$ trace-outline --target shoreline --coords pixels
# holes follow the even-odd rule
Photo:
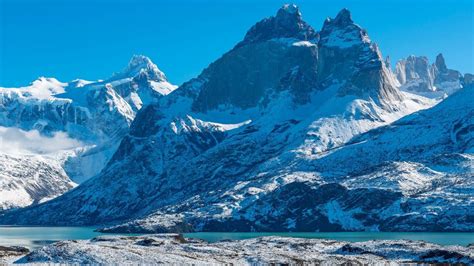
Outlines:
[[[31,252],[17,260],[18,263],[63,263],[98,264],[148,263],[146,264],[167,263],[201,264],[214,263],[254,264],[269,263],[315,263],[322,264],[361,263],[365,264],[386,263],[455,263],[474,264],[474,245],[462,246],[443,246],[423,241],[401,240],[377,240],[358,242],[353,242],[319,239],[310,239],[274,236],[268,236],[242,240],[228,240],[209,243],[202,240],[184,237],[180,234],[155,234],[139,236],[111,236],[105,235],[86,240],[76,240],[60,241]]]

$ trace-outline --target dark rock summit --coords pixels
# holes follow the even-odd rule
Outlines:
[[[307,92],[317,87],[315,78],[317,69],[318,52],[316,47],[317,35],[314,29],[302,20],[301,14],[295,5],[285,5],[278,11],[276,16],[265,19],[259,22],[248,31],[243,41],[238,44],[231,50],[204,70],[200,76],[192,82],[185,84],[182,90],[196,90],[195,84],[199,84],[196,99],[193,103],[193,110],[203,112],[214,109],[220,106],[231,106],[244,109],[255,107],[263,100],[264,96],[272,91],[280,89],[287,89],[289,85],[298,83],[293,89],[297,99],[303,102],[307,97]],[[295,79],[305,79],[305,82],[299,82]]]
[[[304,21],[298,7],[293,4],[286,4],[281,8],[280,8],[275,16],[267,18],[259,22],[250,29],[245,36],[243,41],[236,45],[236,48],[250,43],[266,41],[275,38],[293,38],[301,40],[316,40],[318,36],[315,30],[308,24]]]

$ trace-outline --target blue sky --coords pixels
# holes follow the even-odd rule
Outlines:
[[[273,15],[282,4],[289,1],[269,0],[256,1],[248,0],[159,0],[155,1],[135,0],[81,0],[0,0],[0,87],[26,85],[39,76],[55,77],[64,82],[77,78],[93,80],[107,78],[113,73],[124,68],[133,54],[143,54],[149,56],[168,77],[172,83],[179,84],[197,75],[209,64],[235,45],[252,25],[263,18]],[[355,22],[367,29],[372,40],[378,43],[384,56],[391,55],[393,65],[396,60],[411,54],[428,56],[432,61],[439,51],[444,54],[449,67],[465,72],[474,72],[474,9],[472,0],[387,0],[383,1],[369,0],[337,0],[291,1],[299,6],[305,20],[319,31],[326,16],[334,17],[342,7],[350,8]]]

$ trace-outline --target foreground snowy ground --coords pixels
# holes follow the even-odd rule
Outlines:
[[[289,263],[293,264],[298,263],[332,264],[351,263],[376,264],[382,263],[395,264],[403,262],[448,263],[455,263],[474,264],[474,246],[465,247],[459,246],[441,246],[421,241],[398,240],[394,241],[372,241],[353,243],[319,239],[308,239],[277,237],[265,237],[245,240],[210,243],[193,239],[186,239],[177,234],[161,234],[144,236],[101,236],[90,240],[72,241],[63,241],[43,247],[19,259],[14,263],[45,263],[88,264],[126,264],[133,263],[156,264],[160,263],[173,264],[232,264]]]

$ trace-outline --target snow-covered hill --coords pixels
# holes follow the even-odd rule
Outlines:
[[[64,83],[52,78],[40,78],[27,87],[17,88],[0,88],[0,151],[2,171],[0,181],[3,185],[0,191],[6,197],[2,197],[2,209],[14,207],[23,207],[31,203],[37,203],[47,198],[52,198],[61,194],[73,187],[71,179],[78,184],[100,172],[115,151],[122,137],[126,135],[137,111],[143,106],[151,103],[176,88],[167,81],[163,73],[145,56],[134,56],[127,67],[122,72],[114,74],[109,80],[95,82],[80,80]]]

